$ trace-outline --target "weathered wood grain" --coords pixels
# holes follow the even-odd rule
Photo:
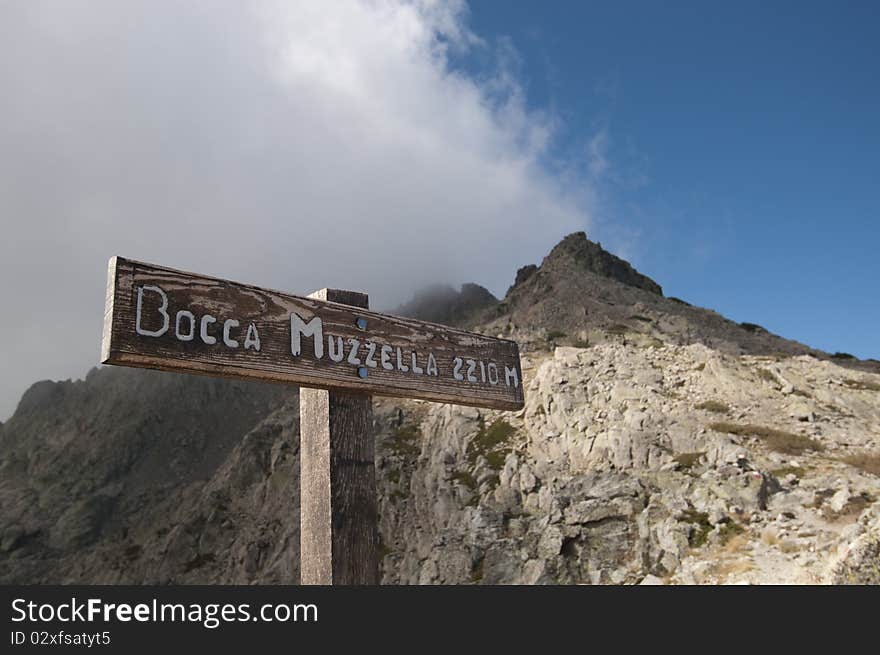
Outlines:
[[[520,409],[523,405],[522,378],[517,343],[426,322],[373,312],[322,299],[302,297],[115,257],[110,262],[102,357],[103,363],[278,382],[348,392],[406,397],[504,409]],[[313,336],[301,336],[301,354],[294,356],[291,351],[291,313],[308,322],[317,316],[322,320],[323,357],[316,357]],[[330,359],[328,335],[344,344],[344,359],[339,363]],[[244,343],[251,323],[259,337],[260,351]],[[237,321],[238,326],[230,324],[229,337],[238,347],[227,347],[222,336],[226,319]],[[355,357],[362,365],[349,363],[350,338],[359,342]],[[217,320],[205,325],[209,344],[201,339],[201,320],[206,314]],[[136,332],[139,289],[142,297],[140,327],[147,335]],[[190,326],[189,316],[178,312],[190,312],[195,320],[191,340],[183,340]],[[165,317],[160,311],[163,295],[167,300],[168,328],[163,332]],[[436,375],[427,374],[429,352],[436,364]],[[367,367],[368,342],[377,347]],[[412,352],[422,373],[413,372]],[[356,325],[357,318],[366,320],[365,330]],[[403,372],[398,361],[398,348],[402,365],[410,370]],[[383,362],[381,346],[389,347]],[[358,369],[363,368],[367,378],[359,378]],[[162,294],[145,288],[162,289]]]
[[[378,584],[378,518],[371,397],[364,394],[346,394],[318,389],[303,388],[300,392],[301,474],[301,584],[345,585]],[[324,289],[310,296],[367,308],[367,296],[351,292]]]

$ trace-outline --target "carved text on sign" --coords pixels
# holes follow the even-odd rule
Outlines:
[[[302,357],[304,340],[311,340],[311,351],[316,360],[326,359],[337,364],[383,369],[412,375],[447,376],[462,382],[480,382],[492,385],[504,384],[515,388],[520,384],[517,368],[492,362],[453,356],[451,371],[441,371],[433,351],[420,352],[377,342],[368,338],[346,337],[324,333],[323,322],[320,316],[313,316],[308,322],[296,312],[290,312],[290,357]],[[198,314],[190,308],[171,308],[168,294],[158,285],[141,285],[136,288],[135,332],[139,337],[160,338],[171,332],[179,342],[191,342],[197,339],[205,345],[248,350],[261,351],[261,341],[257,321],[248,321],[246,327],[235,317],[216,317],[208,313]]]

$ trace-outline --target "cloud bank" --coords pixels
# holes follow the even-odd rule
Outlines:
[[[22,0],[0,5],[0,295],[4,303],[0,419],[11,414],[22,391],[36,379],[79,377],[98,361],[107,259],[115,254],[303,294],[327,286],[368,291],[374,308],[388,308],[425,283],[477,281],[502,294],[520,265],[538,260],[565,232],[589,227],[591,184],[545,166],[554,132],[552,118],[526,109],[523,90],[500,52],[493,75],[470,75],[452,62],[474,48],[493,48],[467,27],[467,7],[460,3],[337,0],[333,2],[49,2]]]

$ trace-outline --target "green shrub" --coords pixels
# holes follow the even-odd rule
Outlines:
[[[421,432],[419,426],[414,424],[406,424],[397,428],[388,441],[389,448],[394,454],[406,457],[415,457],[419,455],[421,449],[419,443],[421,436]]]
[[[508,439],[514,434],[515,430],[504,418],[498,418],[487,428],[482,421],[480,429],[468,445],[467,456],[471,468],[475,467],[478,457],[483,456],[492,468],[500,469],[511,449],[507,444]]]
[[[696,548],[703,546],[706,542],[712,530],[712,526],[708,518],[708,514],[704,512],[699,512],[694,509],[688,509],[681,515],[680,519],[682,522],[692,524],[693,528],[688,536],[688,541],[690,546]]]

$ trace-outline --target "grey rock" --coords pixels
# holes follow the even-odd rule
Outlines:
[[[834,584],[880,585],[880,527],[875,527],[874,529],[858,538],[847,549],[845,554],[831,572],[830,581]]]

